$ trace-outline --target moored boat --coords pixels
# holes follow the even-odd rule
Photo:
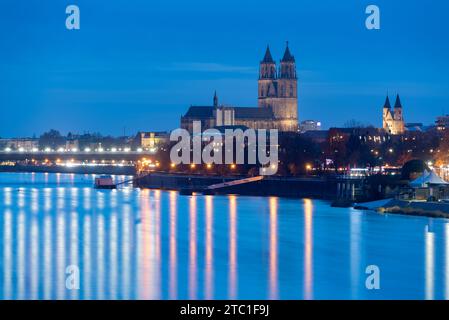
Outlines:
[[[97,189],[114,189],[116,188],[116,184],[113,181],[112,177],[108,175],[102,175],[102,176],[95,178],[95,182],[94,187]]]

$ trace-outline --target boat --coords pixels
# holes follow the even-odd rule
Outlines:
[[[95,178],[95,182],[94,187],[97,189],[114,189],[116,188],[116,184],[113,181],[112,177],[108,175],[102,175],[102,176]]]

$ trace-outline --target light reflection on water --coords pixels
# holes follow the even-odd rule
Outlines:
[[[449,225],[446,220],[378,214],[330,207],[326,202],[312,200],[225,196],[181,196],[175,191],[139,190],[128,186],[115,190],[100,191],[92,188],[94,176],[54,174],[0,174],[0,289],[0,299],[302,299],[377,299],[382,298],[449,299]],[[381,288],[378,292],[365,289],[366,266],[378,265],[381,272]],[[67,266],[77,266],[80,272],[80,290],[67,290]],[[114,177],[119,182],[130,177]]]

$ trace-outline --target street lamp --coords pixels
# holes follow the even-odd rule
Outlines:
[[[306,164],[306,172],[309,173],[312,169],[312,165],[310,164]]]

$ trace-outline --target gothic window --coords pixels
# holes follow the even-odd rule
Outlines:
[[[284,98],[285,94],[285,87],[283,84],[281,87],[281,96],[283,96]]]
[[[292,83],[290,86],[290,97],[294,97],[294,89]]]

